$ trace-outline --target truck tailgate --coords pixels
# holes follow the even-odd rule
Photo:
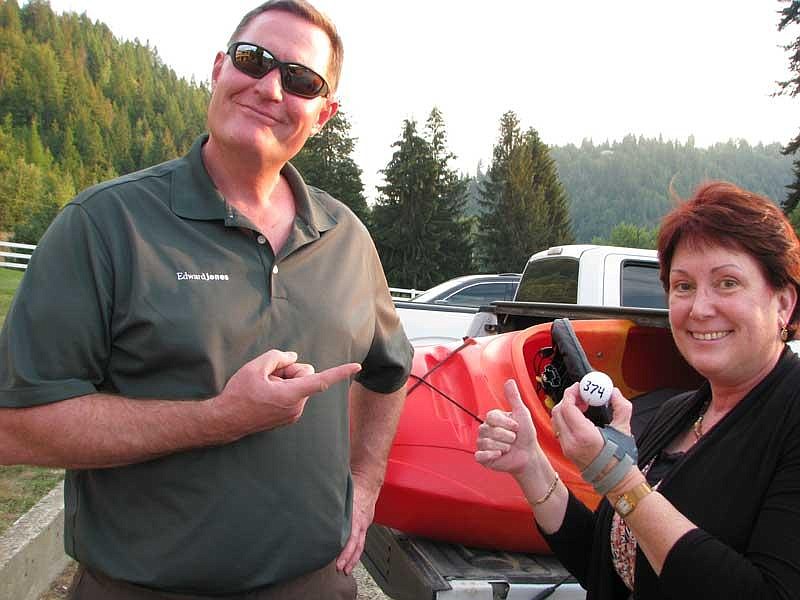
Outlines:
[[[407,535],[399,531],[379,525],[372,525],[368,532],[362,561],[372,577],[385,593],[396,600],[514,600],[576,600],[585,598],[585,592],[553,556],[515,553],[469,548]]]

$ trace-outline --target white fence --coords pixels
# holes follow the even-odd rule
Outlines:
[[[0,267],[5,267],[25,270],[32,253],[36,246],[29,244],[23,244],[0,241]]]

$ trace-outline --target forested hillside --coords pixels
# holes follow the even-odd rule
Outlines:
[[[629,135],[619,142],[595,145],[587,141],[579,147],[573,145],[551,148],[550,153],[557,165],[561,180],[569,196],[574,234],[578,241],[587,242],[596,236],[606,236],[618,224],[622,222],[653,228],[672,205],[669,190],[671,185],[681,197],[685,197],[701,182],[708,179],[721,179],[733,182],[749,190],[765,195],[780,204],[787,195],[786,187],[792,180],[791,158],[781,154],[779,144],[750,146],[746,141],[719,143],[705,149],[695,147],[691,139],[686,143],[639,138]]]
[[[179,156],[204,129],[209,90],[205,84],[181,79],[147,44],[117,40],[106,25],[72,13],[56,16],[46,0],[32,0],[20,8],[17,0],[0,0],[0,237],[35,243],[59,208],[78,191],[101,180]],[[791,157],[781,155],[779,144],[751,146],[742,141],[731,141],[703,149],[688,143],[628,136],[620,141],[549,147],[568,206],[575,241],[587,242],[596,237],[608,238],[613,228],[623,222],[652,229],[670,206],[669,185],[684,196],[697,184],[707,178],[727,179],[781,202],[786,196],[785,186],[792,182]],[[310,183],[322,187],[352,207],[372,229],[372,213],[364,196],[360,170],[352,156],[357,139],[351,137],[348,119],[341,113],[317,136],[312,138],[295,162]],[[466,214],[452,214],[452,228],[463,227],[466,217],[480,213],[479,197],[489,189],[480,170],[475,177],[468,173]],[[397,223],[395,245],[407,244],[413,223]],[[478,231],[488,226],[487,219],[469,220],[472,224],[469,240],[460,247],[472,247]],[[435,187],[419,191],[417,202],[431,202],[442,194]],[[477,268],[488,268],[484,251],[474,252]],[[507,232],[505,225],[496,222],[497,231]],[[536,236],[524,236],[534,246]],[[439,139],[446,139],[443,123]],[[451,168],[443,161],[442,174]]]
[[[204,85],[179,79],[173,70],[162,63],[154,49],[136,42],[119,42],[106,26],[75,14],[55,15],[47,2],[33,0],[20,9],[16,0],[0,0],[0,231],[14,232],[16,241],[35,241],[60,206],[79,190],[102,179],[175,157],[187,149],[196,135],[203,131],[208,92]]]
[[[781,154],[781,144],[751,146],[743,140],[716,144],[708,148],[697,148],[691,139],[686,143],[670,140],[638,138],[630,134],[621,141],[607,142],[597,145],[587,140],[582,145],[550,146],[550,155],[557,165],[559,176],[568,196],[573,229],[576,241],[586,243],[597,237],[607,237],[615,226],[623,222],[649,228],[657,226],[660,219],[671,206],[670,184],[681,198],[687,196],[696,185],[707,179],[721,179],[731,181],[745,188],[765,195],[780,204],[787,196],[786,186],[792,182],[792,159]],[[477,182],[486,176],[479,171],[469,188],[470,199],[467,211],[475,216],[480,212]]]

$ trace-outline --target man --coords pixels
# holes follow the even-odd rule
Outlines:
[[[65,546],[82,565],[73,587],[72,599],[134,600],[152,598],[355,598],[351,572],[361,555],[403,400],[412,352],[395,313],[375,249],[365,229],[345,207],[321,191],[307,187],[288,162],[336,112],[335,91],[341,63],[341,43],[333,26],[304,0],[273,0],[247,14],[213,67],[207,132],[185,157],[87,189],[68,204],[40,242],[0,336],[0,462],[66,466]]]

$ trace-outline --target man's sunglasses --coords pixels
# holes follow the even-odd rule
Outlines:
[[[261,79],[274,69],[279,68],[282,87],[287,92],[305,98],[326,97],[329,93],[329,87],[323,77],[309,68],[300,64],[283,62],[275,58],[270,51],[255,44],[244,42],[234,42],[229,47],[227,53],[230,57],[235,68],[251,77]]]

